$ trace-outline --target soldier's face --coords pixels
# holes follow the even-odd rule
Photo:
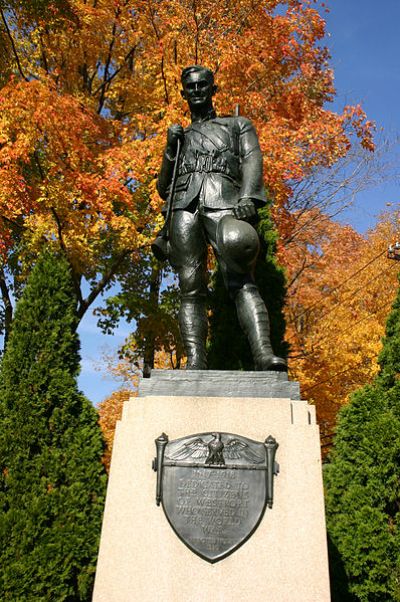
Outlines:
[[[207,77],[203,72],[193,72],[187,77],[183,85],[182,95],[188,102],[190,109],[199,109],[211,105],[212,97],[215,92],[215,86]]]

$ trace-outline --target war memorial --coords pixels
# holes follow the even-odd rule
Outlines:
[[[269,315],[253,276],[259,242],[254,225],[258,210],[266,201],[263,183],[262,157],[256,132],[250,120],[240,115],[219,118],[214,110],[213,97],[217,90],[212,72],[196,64],[182,71],[182,93],[189,106],[192,124],[184,130],[180,125],[170,126],[158,180],[158,192],[165,201],[165,224],[152,245],[157,259],[169,261],[178,275],[181,297],[179,324],[187,359],[186,370],[155,370],[140,382],[139,395],[125,404],[122,419],[117,423],[93,599],[97,602],[203,602],[210,601],[328,602],[330,597],[319,436],[314,407],[300,398],[299,383],[288,380],[286,360],[274,354],[270,341]],[[212,246],[230,296],[235,304],[239,323],[248,340],[254,361],[254,372],[207,370],[207,281],[206,266],[208,245]]]

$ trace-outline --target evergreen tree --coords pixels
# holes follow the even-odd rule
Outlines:
[[[337,551],[346,574],[349,596],[345,599],[342,592],[345,584],[336,571],[338,565],[336,556],[332,563],[333,582],[332,587],[335,601],[358,600],[365,602],[386,602],[400,599],[400,379],[400,291],[388,320],[383,347],[379,360],[381,370],[374,383],[359,390],[351,398],[350,402],[340,413],[333,453],[325,471],[328,532],[333,546]]]
[[[254,370],[254,364],[249,344],[246,337],[241,329],[237,318],[235,305],[225,288],[220,270],[217,269],[212,285],[211,302],[210,335],[208,353],[209,368],[224,370]],[[283,313],[283,308],[286,291],[284,269],[278,265],[275,255],[277,235],[270,216],[270,206],[268,205],[258,211],[260,219],[257,228],[259,234],[261,246],[255,272],[255,279],[269,314],[271,330],[271,343],[275,354],[283,357],[287,357],[287,345],[283,340],[285,332],[285,323]]]
[[[76,300],[68,266],[64,258],[47,253],[39,258],[17,306],[13,328],[1,366],[0,383],[0,600],[5,601],[42,601],[52,600],[73,602],[90,599],[93,580],[105,491],[105,475],[101,460],[103,445],[95,410],[87,399],[79,392],[76,381],[79,370],[79,342],[77,336]]]

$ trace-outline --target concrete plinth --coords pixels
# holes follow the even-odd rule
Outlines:
[[[284,375],[273,375],[262,384],[259,374],[257,387],[264,387],[266,397],[248,396],[251,391],[242,386],[241,396],[233,396],[231,373],[219,373],[219,383],[227,383],[214,390],[214,396],[202,396],[205,387],[210,392],[210,379],[217,378],[204,372],[193,376],[197,383],[184,396],[181,386],[175,385],[176,396],[166,384],[167,395],[159,395],[160,381],[168,379],[166,374],[154,374],[142,388],[142,395],[126,403],[121,421],[117,424],[93,600],[99,602],[242,602],[258,600],[273,602],[326,602],[330,601],[319,436],[313,407],[295,398],[298,390]],[[274,508],[267,510],[258,528],[249,540],[230,556],[215,564],[209,564],[190,551],[177,537],[168,523],[163,510],[155,504],[156,476],[150,467],[155,454],[154,440],[164,431],[172,440],[192,434],[215,431],[228,432],[260,441],[273,434],[279,444],[276,459],[280,466],[280,473],[275,479]],[[250,382],[256,373],[236,373],[236,378]],[[268,390],[286,392],[287,397],[268,396]],[[188,379],[190,375],[176,372],[174,378]]]

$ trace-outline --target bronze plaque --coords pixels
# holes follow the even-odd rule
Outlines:
[[[278,471],[274,458],[278,446],[274,438],[269,437],[262,443],[238,435],[217,432],[192,435],[169,442],[165,434],[156,440],[157,452],[155,468],[158,472],[157,487],[157,503],[161,502],[168,521],[180,539],[194,552],[207,561],[214,563],[229,555],[244,543],[253,533],[262,519],[266,506],[272,507],[273,489],[273,475]]]

